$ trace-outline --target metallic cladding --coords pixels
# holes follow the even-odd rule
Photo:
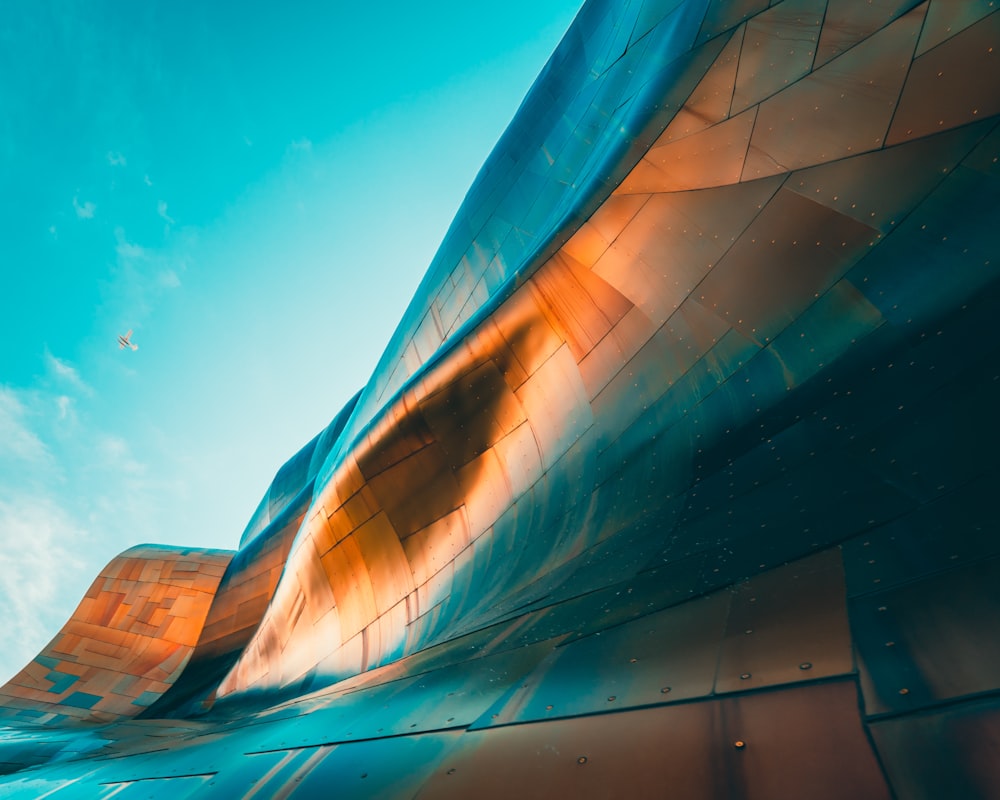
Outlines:
[[[993,332],[1000,303],[1000,67],[1000,11],[978,0],[606,1],[587,2],[479,175],[370,381],[326,429],[280,469],[234,554],[190,557],[198,598],[171,583],[178,557],[168,549],[125,553],[51,646],[1,691],[8,727],[0,737],[4,796],[328,796],[443,797],[549,795],[724,798],[997,796],[997,659],[996,502],[1000,352]],[[115,615],[128,593],[148,599],[159,623],[139,632]],[[157,611],[169,594],[177,628]],[[182,648],[157,661],[165,641]]]

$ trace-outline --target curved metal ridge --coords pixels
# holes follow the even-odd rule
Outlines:
[[[210,553],[190,558],[198,595],[173,580],[182,557],[170,550],[131,551],[115,561],[55,642],[3,690],[0,760],[4,796],[260,796],[499,797],[602,796],[788,798],[991,796],[999,784],[997,682],[1000,558],[996,502],[1000,349],[993,334],[1000,309],[1000,13],[987,3],[945,0],[852,3],[847,0],[604,0],[587,3],[477,179],[370,381],[325,430],[280,469],[233,555]],[[108,722],[104,728],[55,730],[69,718]],[[129,593],[158,600],[118,613]]]

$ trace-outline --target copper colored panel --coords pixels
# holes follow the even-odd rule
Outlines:
[[[837,800],[845,798],[886,799],[892,797],[859,716],[857,689],[854,681],[837,681],[775,692],[753,693],[720,702],[727,745],[734,749],[738,741],[745,746],[735,751],[737,756],[748,756],[744,762],[729,762],[729,781],[741,783],[742,793],[731,795],[752,800],[770,800],[807,798]]]
[[[466,732],[416,795],[421,800],[432,798],[550,798],[558,795],[577,798],[613,797],[622,792],[634,798],[714,798],[712,754],[724,752],[712,735],[718,709],[711,703],[695,703],[645,710],[486,729]]]
[[[643,158],[616,190],[616,194],[633,194],[680,191],[736,183],[744,172],[744,165],[757,114],[756,106],[729,119],[678,140],[655,146]]]
[[[919,4],[919,0],[869,0],[864,3],[859,3],[854,0],[829,0],[827,6],[816,56],[815,67],[819,67],[863,41],[867,37],[875,33],[900,14]]]
[[[846,603],[846,589],[840,551],[836,548],[762,574],[740,585],[735,591],[720,657],[715,687],[717,694],[846,674],[854,670]]]
[[[565,340],[578,361],[583,359],[631,307],[631,303],[598,276],[570,258],[557,254],[531,278],[531,284],[540,296],[539,305],[551,325]]]
[[[345,640],[366,626],[375,617],[376,603],[370,577],[360,547],[353,537],[349,537],[321,557],[323,567],[326,573],[336,601],[336,606]]]
[[[649,198],[643,195],[612,195],[606,199],[590,218],[589,222],[600,236],[610,243],[615,241],[623,230],[635,216]]]
[[[916,52],[918,57],[947,39],[956,35],[980,19],[996,11],[997,7],[995,0],[968,0],[964,2],[954,2],[950,0],[931,0]]]
[[[986,132],[981,123],[909,143],[802,170],[793,174],[786,186],[791,190],[885,233],[889,232],[933,190],[977,144]]]
[[[828,289],[873,242],[875,234],[871,228],[789,191],[783,190],[777,194],[726,255],[694,292],[698,299],[736,329],[756,342],[763,343],[774,337],[820,294]]]
[[[956,705],[918,715],[908,715],[870,723],[871,734],[886,772],[898,797],[910,800],[936,800],[940,798],[996,798],[1000,780],[1000,704],[995,697]]]
[[[739,67],[732,102],[732,111],[734,115],[757,103],[793,83],[812,69],[817,41],[826,6],[826,0],[785,0],[754,17],[747,22],[739,59]]]
[[[579,368],[589,398],[593,399],[602,391],[607,384],[654,334],[655,326],[646,314],[634,305],[633,308],[581,362]]]
[[[887,140],[891,144],[987,118],[1000,112],[1000,13],[995,12],[916,59],[911,68]]]
[[[698,132],[729,117],[745,26],[741,26],[733,34],[723,50],[659,139],[657,143],[664,144]]]
[[[412,572],[414,582],[419,585],[429,580],[471,542],[467,515],[464,506],[435,521],[423,529],[403,540],[403,547]]]
[[[744,181],[829,161],[878,148],[882,146],[907,74],[926,5],[922,5],[850,50],[761,104],[743,174]]]
[[[83,720],[106,721],[139,714],[171,686],[187,663],[198,640],[222,574],[234,554],[223,551],[141,546],[126,551],[107,565],[88,590],[81,603],[59,633],[30,664],[0,689],[0,717],[30,721],[39,714],[23,712],[30,708]],[[149,561],[159,561],[159,569],[149,569]],[[126,675],[136,679],[129,684],[121,682]]]
[[[504,304],[493,317],[498,330],[517,360],[524,373],[530,376],[556,352],[565,342],[547,322],[535,298],[518,292],[518,302]]]
[[[440,445],[432,444],[372,479],[369,486],[374,496],[401,537],[417,531],[456,508],[462,503],[461,490],[457,481],[448,455]],[[345,531],[353,530],[353,524],[348,520]],[[488,421],[485,425],[496,425]]]
[[[854,599],[851,603],[851,623],[858,654],[866,714],[877,714],[910,710],[956,698],[994,690],[997,684],[997,665],[1000,661],[1000,640],[992,634],[1000,617],[1000,560],[994,558],[977,562],[884,592]]]
[[[563,347],[541,366],[535,372],[515,393],[524,408],[536,440],[544,467],[550,467],[590,426],[592,421],[590,405],[575,360],[568,347]]]
[[[588,798],[618,797],[699,799],[796,800],[805,797],[827,800],[889,798],[889,793],[858,717],[856,691],[853,682],[838,682],[725,700],[690,703],[466,732],[416,797],[423,798],[513,797],[538,798],[561,796]]]
[[[771,179],[705,190],[655,195],[642,207],[606,254],[595,266],[594,271],[642,310],[657,326],[666,321],[733,244],[777,190],[781,179]]]
[[[413,577],[408,561],[400,543],[398,535],[384,514],[379,514],[364,524],[355,532],[354,537],[366,565],[375,595],[376,608],[379,614],[384,613],[407,595],[414,590]]]

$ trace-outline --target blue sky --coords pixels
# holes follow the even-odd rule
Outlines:
[[[0,9],[0,374],[0,616],[0,681],[14,673],[58,630],[102,566],[123,549],[142,542],[232,548],[278,467],[327,423],[368,377],[479,168],[579,8],[579,0],[508,0],[502,3],[421,2],[346,3],[60,2],[21,0]],[[115,337],[131,327],[138,351],[119,351]]]

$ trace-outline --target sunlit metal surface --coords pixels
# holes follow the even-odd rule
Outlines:
[[[194,556],[195,600],[166,576],[172,550],[129,551],[48,649],[3,689],[3,796],[36,797],[496,797],[605,796],[734,798],[995,796],[1000,791],[997,557],[1000,342],[992,335],[1000,307],[1000,12],[982,0],[783,0],[588,1],[478,177],[369,382],[328,427],[281,468],[232,554]],[[112,596],[155,598],[119,638]]]

